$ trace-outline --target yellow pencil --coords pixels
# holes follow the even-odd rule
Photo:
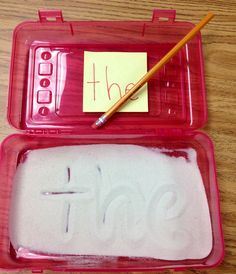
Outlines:
[[[135,93],[160,69],[189,41],[214,17],[213,13],[209,12],[191,31],[170,50],[167,54],[148,71],[127,93],[123,96],[107,111],[93,123],[92,128],[96,129],[100,127],[105,124],[108,119],[111,118],[114,113]]]

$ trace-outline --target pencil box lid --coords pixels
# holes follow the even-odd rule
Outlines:
[[[84,51],[107,52],[147,52],[147,68],[149,69],[159,60],[188,32],[193,28],[193,23],[175,21],[175,10],[154,10],[152,19],[147,21],[64,21],[61,10],[39,10],[39,21],[24,22],[18,25],[14,31],[11,63],[8,106],[8,119],[10,124],[19,130],[35,134],[45,133],[82,134],[146,134],[158,131],[172,132],[174,130],[182,131],[200,128],[205,124],[207,119],[201,34],[197,35],[168,62],[148,83],[148,112],[118,112],[103,128],[96,130],[91,128],[92,123],[103,113],[93,112],[83,112],[83,81]]]

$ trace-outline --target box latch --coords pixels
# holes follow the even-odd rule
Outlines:
[[[164,10],[154,9],[153,11],[152,22],[158,22],[162,21],[173,22],[175,21],[176,14],[176,10]]]
[[[40,22],[51,22],[49,23],[54,22],[64,22],[62,12],[61,10],[39,10],[38,13]]]

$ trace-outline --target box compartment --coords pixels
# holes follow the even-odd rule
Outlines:
[[[30,136],[19,134],[9,136],[2,144],[1,149],[0,173],[2,176],[0,188],[0,249],[1,254],[0,263],[1,268],[18,270],[22,269],[35,270],[43,270],[48,269],[56,271],[151,271],[155,271],[163,269],[180,269],[194,267],[211,267],[220,263],[223,258],[223,238],[221,226],[219,203],[219,194],[216,179],[216,175],[212,142],[205,134],[198,132],[194,132],[181,136],[148,136],[139,136],[126,138],[114,136],[112,138],[105,138],[79,137],[75,138],[69,137],[50,137]],[[187,260],[173,261],[141,258],[119,257],[83,256],[47,256],[40,254],[35,254],[25,250],[21,251],[22,253],[16,254],[10,243],[9,236],[9,211],[11,196],[13,178],[18,164],[22,159],[27,151],[42,148],[46,148],[60,146],[83,145],[85,144],[132,144],[178,150],[189,148],[193,148],[197,153],[197,161],[202,177],[209,205],[212,229],[213,242],[212,251],[206,258],[198,260]],[[176,151],[176,157],[181,152]]]
[[[123,113],[115,114],[111,122],[98,131],[91,130],[91,125],[101,113],[95,113],[83,112],[82,107],[83,97],[83,51],[92,51],[147,52],[148,70],[183,37],[186,33],[192,29],[193,25],[186,22],[176,22],[173,17],[175,12],[169,11],[166,15],[167,21],[159,21],[159,10],[154,10],[152,21],[115,21],[91,22],[87,21],[79,22],[64,22],[62,17],[58,16],[55,22],[47,21],[47,17],[38,22],[26,22],[19,25],[14,32],[12,55],[10,87],[9,93],[8,116],[9,122],[16,128],[34,133],[47,132],[54,132],[72,134],[103,134],[150,132],[157,128],[167,128],[196,129],[201,127],[205,124],[207,117],[201,38],[200,33],[196,36],[167,63],[148,83],[149,111],[145,113]],[[55,17],[55,12],[47,16]],[[50,71],[45,74],[45,69]]]

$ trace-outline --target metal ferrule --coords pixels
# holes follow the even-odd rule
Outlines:
[[[97,127],[99,127],[103,125],[106,121],[106,117],[103,115],[95,122],[97,123],[95,123]]]

